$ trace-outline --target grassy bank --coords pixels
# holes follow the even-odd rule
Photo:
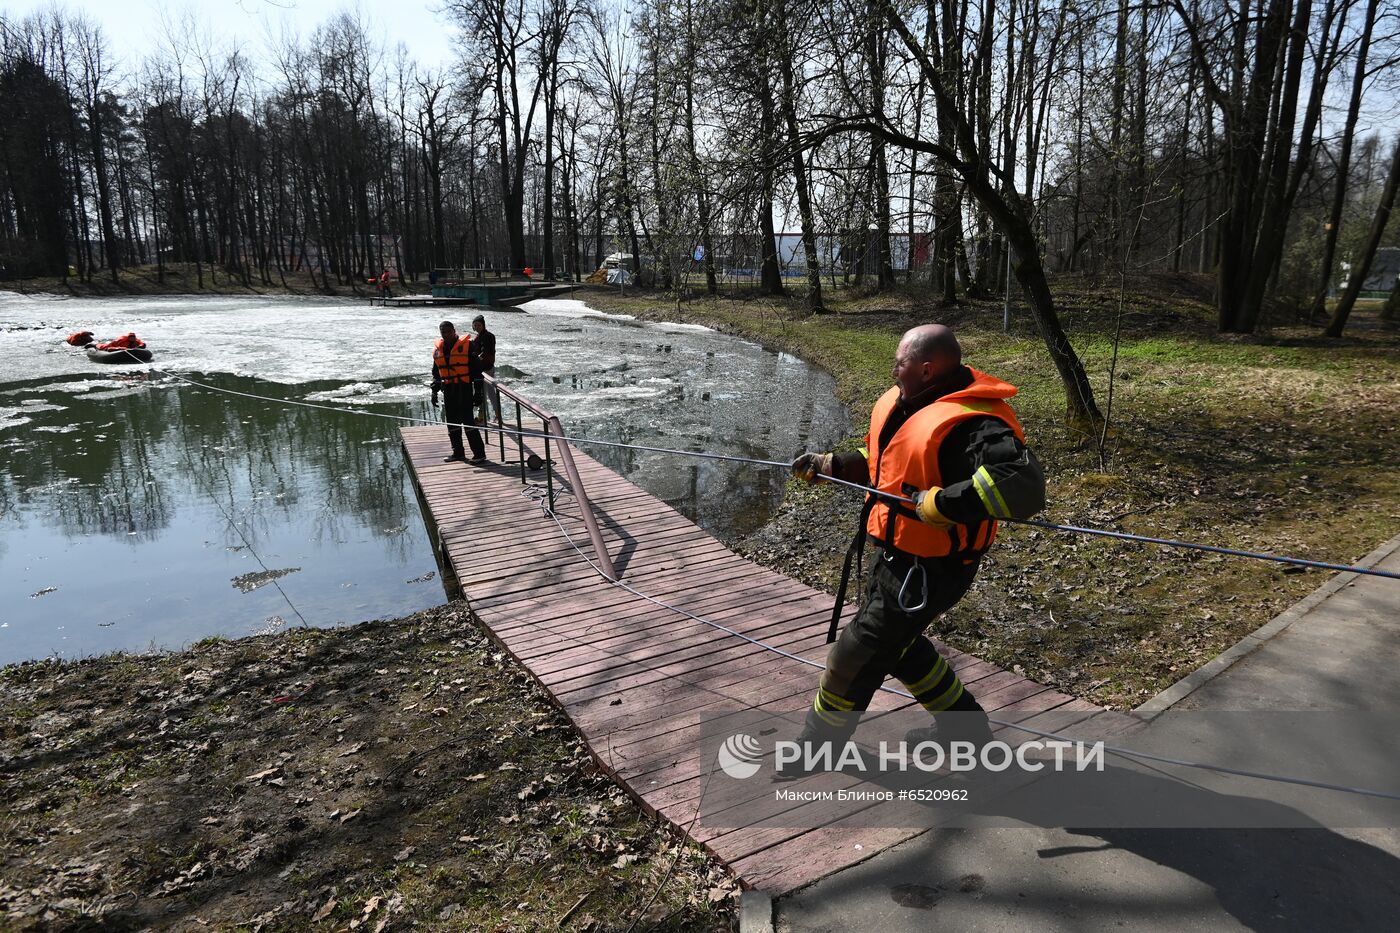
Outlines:
[[[597,308],[649,318],[703,323],[804,357],[831,372],[858,425],[892,380],[889,370],[899,335],[913,324],[940,320],[956,326],[969,363],[1018,385],[1016,408],[1050,479],[1049,520],[1350,563],[1400,531],[1400,452],[1394,415],[1400,410],[1400,335],[1376,325],[1373,309],[1359,309],[1346,339],[1318,339],[1315,327],[1279,326],[1249,340],[1217,336],[1206,282],[1192,277],[1158,277],[1132,281],[1124,304],[1108,441],[1102,453],[1063,426],[1063,390],[1025,308],[1014,308],[1011,333],[1003,334],[1001,302],[971,303],[944,310],[917,288],[878,296],[840,291],[828,301],[834,313],[809,317],[795,300],[675,299],[598,289],[578,294]],[[1196,668],[1320,584],[1322,573],[1287,571],[1274,564],[1007,527],[987,560],[973,592],[933,627],[949,643],[1064,690],[1115,708],[1133,707]],[[815,585],[834,591],[841,556],[854,528],[858,506],[846,491],[793,487],[776,520],[741,545],[751,556]],[[1063,321],[1106,410],[1119,307],[1117,284],[1070,280],[1055,283]]]
[[[13,665],[0,672],[0,925],[7,929],[168,928],[378,930],[416,927],[459,930],[728,930],[732,924],[733,885],[697,847],[679,846],[593,765],[576,734],[511,661],[478,634],[465,609],[455,604],[397,621],[230,641],[210,640],[176,654]]]

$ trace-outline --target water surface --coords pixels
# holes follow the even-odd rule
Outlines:
[[[401,615],[442,602],[444,594],[398,442],[398,423],[363,412],[432,418],[426,385],[440,309],[379,309],[341,300],[282,298],[159,298],[84,300],[0,295],[0,663],[51,654],[76,656],[118,649],[179,646],[209,635],[237,636],[296,624],[333,625]],[[785,460],[806,447],[826,447],[845,432],[846,417],[833,398],[833,380],[797,359],[696,326],[648,324],[597,314],[576,301],[532,302],[528,314],[485,312],[498,340],[498,375],[559,416],[570,433],[626,442]],[[594,447],[585,450],[724,538],[740,536],[765,522],[781,496],[783,473],[765,468]],[[78,328],[105,338],[134,329],[156,353],[154,367],[99,367],[61,339]],[[299,401],[344,408],[331,413],[284,403]],[[194,388],[174,374],[215,387]],[[470,314],[454,308],[464,331]]]

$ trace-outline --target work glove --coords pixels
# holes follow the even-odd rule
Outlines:
[[[431,403],[434,408],[439,407],[439,395],[438,390],[434,389],[431,396]]]
[[[919,492],[914,497],[915,509],[921,520],[927,524],[943,529],[951,528],[955,523],[940,512],[936,503],[937,494],[941,491],[941,487],[934,487],[928,490]]]
[[[809,483],[816,483],[821,476],[832,476],[832,454],[804,453],[795,459],[790,468],[793,475],[797,478]]]

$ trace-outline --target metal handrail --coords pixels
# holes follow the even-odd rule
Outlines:
[[[592,506],[573,458],[560,421],[555,415],[507,387],[489,373],[483,373],[482,378],[489,387],[513,400],[517,406],[517,432],[520,432],[519,409],[524,408],[540,418],[544,426],[545,464],[547,471],[553,470],[550,455],[550,434],[555,439],[560,457],[574,493],[580,504],[581,515],[601,568],[609,580],[617,581],[618,577],[611,558],[605,546]],[[517,433],[517,440],[524,470],[524,437]],[[550,472],[550,500],[553,505],[552,476]],[[497,424],[501,427],[502,415],[497,408]],[[501,434],[502,456],[504,460],[504,430]]]
[[[438,274],[438,284],[452,284],[451,281],[444,282],[444,276],[450,280],[455,280],[459,284],[469,281],[485,283],[488,270],[498,279],[502,278],[503,270],[493,267],[460,267],[456,268],[440,267],[435,267],[432,271]]]

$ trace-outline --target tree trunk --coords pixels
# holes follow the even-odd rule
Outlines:
[[[553,281],[555,277],[554,244],[554,125],[556,118],[558,76],[556,63],[551,60],[546,69],[547,74],[544,103],[545,107],[544,154],[542,204],[542,255],[540,260],[546,281]]]
[[[1277,90],[1278,114],[1265,155],[1267,178],[1261,208],[1261,220],[1254,235],[1255,249],[1245,296],[1245,305],[1237,321],[1242,332],[1253,333],[1261,316],[1268,283],[1282,252],[1291,203],[1288,180],[1303,62],[1311,17],[1311,0],[1299,0],[1285,58],[1281,64]],[[1309,157],[1311,139],[1300,139],[1298,157],[1305,162]]]
[[[875,133],[870,136],[872,177],[871,196],[873,201],[876,243],[877,275],[876,282],[878,290],[883,291],[892,287],[894,283],[890,246],[891,222],[889,170],[884,142]],[[885,44],[886,32],[878,9],[872,9],[869,15],[870,23],[865,32],[867,69],[871,90],[871,108],[877,119],[883,121],[885,112]]]
[[[820,266],[816,244],[815,222],[811,202],[811,194],[797,116],[797,92],[793,61],[792,41],[785,6],[788,0],[776,0],[775,8],[778,12],[777,29],[779,38],[777,60],[782,85],[780,107],[786,127],[801,227],[801,237],[805,255],[808,287],[806,302],[809,313],[817,314],[825,312],[820,275]]]
[[[944,80],[901,17],[891,12],[889,20],[933,92],[939,111],[952,127],[959,146],[955,151],[904,135],[889,125],[876,126],[888,142],[907,147],[917,147],[948,162],[962,177],[973,197],[981,204],[1006,234],[1012,253],[1012,266],[1066,391],[1067,423],[1090,436],[1102,422],[1088,378],[1060,324],[1039,254],[1039,247],[1028,205],[1015,188],[1013,178],[1001,177],[999,189],[990,178],[991,155],[979,147],[976,132],[949,92]],[[871,129],[867,126],[855,126],[851,129]]]
[[[1110,179],[1109,188],[1108,246],[1112,256],[1118,256],[1123,235],[1124,217],[1124,164],[1123,125],[1126,114],[1127,39],[1129,31],[1129,0],[1117,0],[1117,17],[1114,32],[1114,52],[1112,68],[1111,100],[1109,110],[1110,127],[1109,158]]]
[[[757,70],[757,90],[759,101],[759,142],[761,157],[760,193],[758,207],[758,221],[760,235],[759,264],[759,290],[762,295],[777,296],[786,294],[778,257],[776,233],[773,220],[774,198],[774,155],[779,144],[777,137],[777,115],[770,78],[771,72],[769,59],[774,52],[761,19],[756,44],[761,60]]]
[[[1383,236],[1400,187],[1400,138],[1397,139],[1384,189],[1368,237],[1358,261],[1353,267],[1345,290],[1334,311],[1324,335],[1334,338],[1340,337],[1370,268]]]
[[[119,281],[119,271],[121,264],[119,245],[116,235],[111,202],[110,183],[102,127],[104,122],[100,102],[95,102],[87,111],[91,155],[93,160],[94,180],[98,201],[99,223],[104,243],[104,249],[110,276],[114,283]]]
[[[1330,290],[1336,250],[1349,181],[1350,161],[1365,81],[1367,65],[1379,0],[1368,0],[1363,25],[1346,117],[1341,140],[1341,148],[1336,167],[1337,176],[1326,227],[1321,262],[1318,289],[1309,312],[1309,322],[1325,315],[1327,297]]]

